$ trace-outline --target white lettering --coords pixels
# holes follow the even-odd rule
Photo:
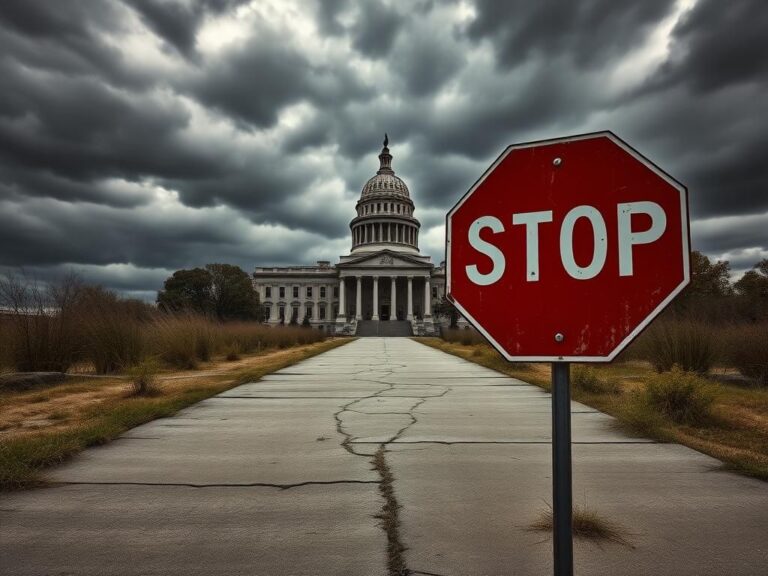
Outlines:
[[[566,271],[571,277],[581,280],[591,279],[598,275],[604,266],[607,254],[607,232],[605,222],[598,210],[591,206],[583,205],[574,208],[567,213],[562,225],[560,235],[560,244],[561,260]],[[592,260],[588,266],[582,267],[576,263],[573,250],[573,233],[576,222],[582,217],[587,218],[591,223],[594,236],[594,250]]]
[[[633,245],[652,243],[659,239],[666,229],[666,215],[663,209],[656,203],[648,201],[618,204],[617,210],[618,218],[618,244],[620,276],[633,276]],[[631,227],[632,214],[646,214],[651,217],[651,226],[648,230],[633,233]]]
[[[540,211],[538,212],[533,212],[514,214],[512,219],[513,225],[523,224],[526,228],[526,280],[529,282],[539,281],[539,224],[544,223],[552,222],[553,218],[553,211]]]
[[[480,238],[480,231],[485,228],[489,228],[495,233],[499,233],[505,231],[502,222],[498,219],[492,216],[483,216],[475,220],[471,225],[468,232],[468,239],[471,246],[476,250],[487,256],[491,260],[493,267],[489,273],[485,274],[480,273],[477,266],[475,264],[466,266],[466,272],[469,279],[474,283],[481,286],[486,286],[496,282],[503,276],[505,269],[505,259],[503,253],[495,246],[485,241]]]

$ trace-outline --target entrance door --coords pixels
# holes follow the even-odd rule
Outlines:
[[[381,307],[381,311],[380,318],[383,320],[389,320],[390,318],[390,305],[388,304],[382,304]]]

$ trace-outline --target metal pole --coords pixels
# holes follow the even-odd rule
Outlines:
[[[553,536],[554,576],[573,576],[572,507],[571,424],[570,401],[570,367],[568,362],[553,362],[552,367],[552,439],[553,461]]]

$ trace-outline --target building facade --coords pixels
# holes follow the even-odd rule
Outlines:
[[[419,248],[420,223],[414,215],[415,207],[406,183],[394,173],[386,135],[384,146],[379,156],[380,166],[376,174],[365,183],[356,206],[356,215],[350,223],[351,237],[350,254],[341,256],[337,264],[321,261],[312,266],[260,267],[253,272],[254,285],[264,306],[266,323],[274,324],[305,323],[305,318],[313,326],[337,333],[355,334],[363,323],[369,328],[380,323],[408,324],[414,334],[432,334],[436,330],[432,311],[445,294],[445,269],[443,265],[435,266],[429,256],[421,254]]]

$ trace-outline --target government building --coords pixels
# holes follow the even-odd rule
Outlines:
[[[445,287],[445,266],[435,266],[429,256],[421,254],[419,248],[420,221],[414,216],[415,207],[406,184],[394,172],[386,134],[384,146],[379,156],[380,165],[376,174],[365,183],[356,206],[357,215],[350,221],[351,245],[349,254],[340,256],[339,262],[333,265],[327,260],[310,266],[258,267],[253,274],[253,281],[265,311],[265,321],[271,324],[305,323],[305,317],[312,326],[338,334],[377,335],[431,335],[436,329],[432,312],[436,304],[443,299]]]

